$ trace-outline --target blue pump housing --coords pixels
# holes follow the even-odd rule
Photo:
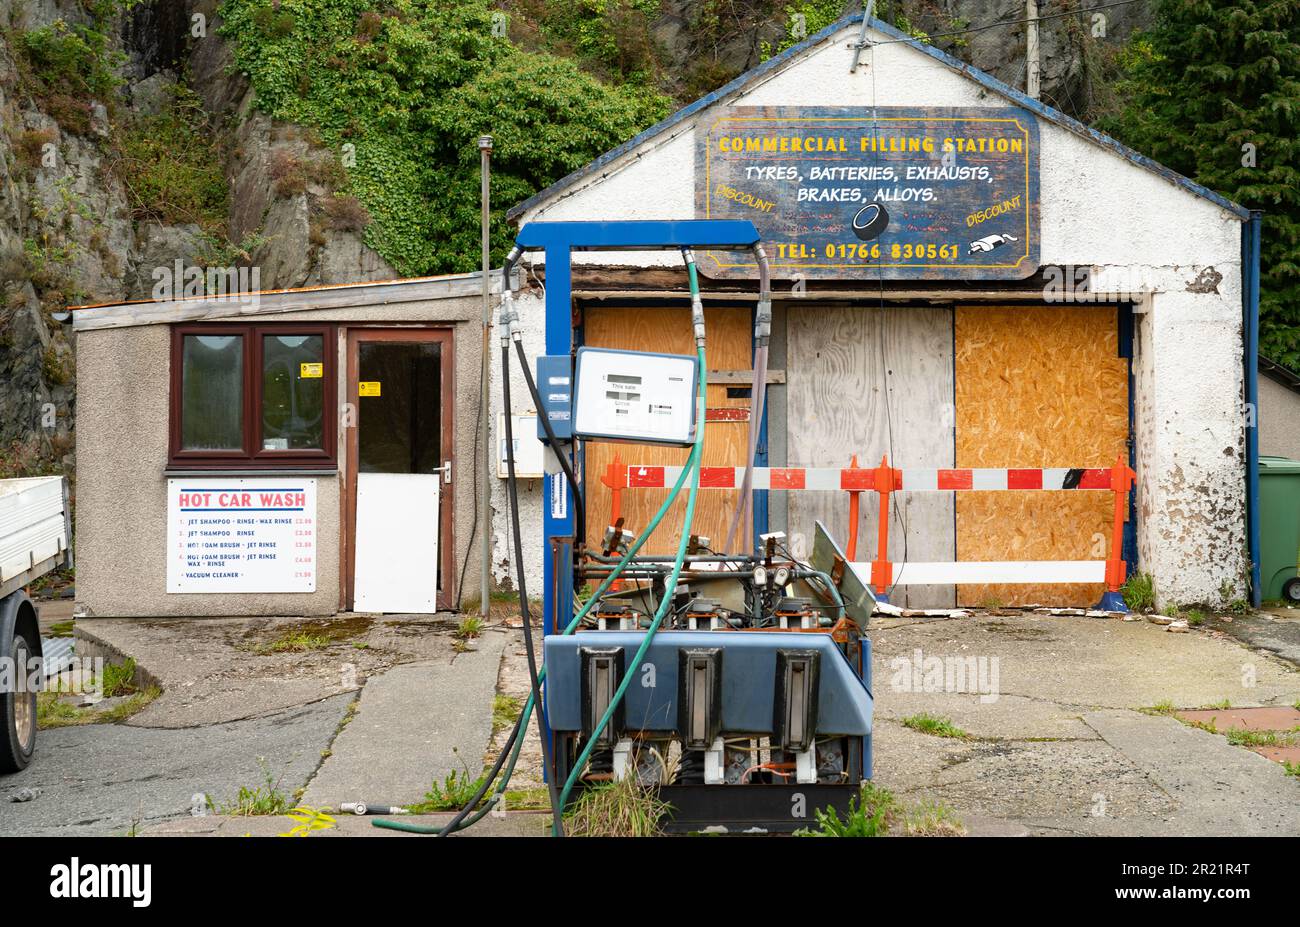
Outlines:
[[[722,648],[722,728],[724,732],[761,734],[772,732],[778,650],[818,651],[820,655],[817,720],[818,735],[870,736],[872,728],[873,698],[865,683],[829,634],[781,632],[661,631],[654,637],[636,678],[628,686],[624,700],[626,725],[631,729],[668,732],[676,728],[678,688],[678,651],[683,648]],[[544,644],[547,719],[552,730],[576,731],[581,729],[580,649],[623,647],[629,659],[644,639],[644,632],[620,631],[583,631],[569,636],[547,635]],[[870,642],[862,638],[863,660],[870,665]]]

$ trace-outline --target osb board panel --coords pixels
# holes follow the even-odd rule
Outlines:
[[[584,311],[584,343],[588,346],[694,355],[695,347],[689,308],[625,308],[600,306]],[[639,464],[684,466],[690,449],[592,442],[586,443],[587,537],[598,544],[611,520],[612,492],[600,479],[616,454],[625,465]],[[709,369],[752,370],[752,320],[749,308],[706,308],[706,361]],[[748,422],[709,422],[705,431],[704,466],[743,466],[747,448]],[[699,492],[692,532],[711,538],[716,545],[724,543],[739,491],[708,489]],[[625,529],[636,534],[645,528],[670,490],[632,489],[621,492],[621,509]],[[675,553],[685,515],[686,495],[684,491],[640,553]],[[707,385],[706,406],[749,408],[750,398],[727,398],[727,385]]]
[[[860,467],[876,466],[887,452],[894,467],[949,467],[953,465],[952,310],[860,306],[827,308],[787,305],[788,464],[792,466],[846,467],[856,453]],[[900,493],[893,496],[888,550],[891,561],[954,561],[954,501],[948,493]],[[840,544],[847,542],[849,499],[847,492],[793,492],[789,494],[789,523],[792,542],[801,534],[810,548],[815,520],[821,520]],[[878,496],[863,492],[860,505],[857,561],[874,559],[878,535]],[[916,586],[894,588],[891,601],[913,607],[943,607],[955,604],[954,587]]]
[[[1115,307],[970,307],[957,307],[955,321],[956,417],[956,467],[1105,467],[1125,450],[1128,433],[1127,361],[1119,356]],[[1103,492],[963,492],[957,494],[957,551],[959,560],[1044,560],[1103,559],[1107,555],[1113,516],[1113,495]],[[1029,585],[964,585],[958,590],[961,605],[1018,604],[1092,605],[1105,590],[1101,584]]]

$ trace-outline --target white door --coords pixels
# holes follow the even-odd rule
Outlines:
[[[355,569],[354,610],[360,612],[429,613],[436,612],[439,510],[442,476],[437,474],[358,473],[355,539]]]
[[[443,491],[450,488],[451,464],[446,455],[451,445],[443,439],[446,431],[443,344],[431,332],[371,332],[362,330],[355,334],[356,464],[352,607],[357,612],[404,613],[432,613],[437,611],[440,589],[449,578],[440,576],[440,502]]]

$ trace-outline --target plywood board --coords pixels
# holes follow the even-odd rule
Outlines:
[[[627,308],[599,306],[586,309],[584,316],[584,343],[588,346],[694,355],[695,348],[689,308]],[[642,464],[684,466],[690,449],[592,442],[586,443],[587,536],[598,544],[611,520],[612,493],[600,479],[617,454],[624,465]],[[706,308],[706,359],[709,369],[752,371],[752,321],[750,308]],[[744,466],[747,447],[748,421],[714,421],[705,426],[704,466]],[[710,489],[699,493],[692,533],[709,537],[718,545],[723,545],[739,492]],[[670,490],[635,489],[622,492],[621,509],[625,529],[636,534],[644,529]],[[686,495],[684,491],[640,553],[647,554],[675,554],[685,513]],[[749,409],[750,398],[727,396],[739,387],[723,383],[706,386],[706,404],[710,409],[727,408]]]
[[[1115,307],[999,307],[965,306],[955,309],[956,467],[1106,467],[1125,449],[1128,432],[1127,360],[1117,356],[1117,320]],[[957,551],[959,560],[1102,560],[1108,554],[1114,496],[1104,492],[1022,492],[964,492],[957,498]],[[1100,584],[1023,586],[998,584],[959,586],[960,604],[1096,604],[1105,588]]]
[[[895,467],[951,467],[953,459],[952,315],[948,309],[881,308],[877,306],[819,308],[787,303],[788,466],[846,467],[855,453],[861,466],[876,466],[886,452]],[[947,493],[895,493],[889,535],[890,560],[952,561],[955,557],[953,498]],[[847,544],[849,502],[847,493],[794,492],[789,494],[790,537],[803,536],[811,547],[815,522],[821,520],[838,543]],[[861,494],[857,560],[872,560],[877,546],[878,500],[874,493]],[[896,587],[890,600],[913,607],[944,607],[955,603],[952,586]]]

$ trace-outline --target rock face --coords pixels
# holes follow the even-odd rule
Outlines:
[[[154,0],[137,4],[108,22],[95,22],[76,0],[0,0],[0,72],[0,476],[74,469],[75,373],[70,331],[53,317],[70,305],[155,298],[158,269],[209,264],[253,264],[262,289],[393,278],[395,271],[363,242],[364,212],[351,207],[347,223],[332,219],[342,172],[327,170],[334,155],[316,149],[296,127],[276,124],[255,111],[248,83],[231,68],[231,49],[218,34],[217,0]],[[169,224],[140,213],[137,194],[122,180],[117,130],[129,120],[161,114],[169,104],[182,73],[222,142],[213,148],[229,190],[225,220],[205,228],[190,220]],[[61,23],[98,29],[107,36],[108,52],[122,55],[114,67],[121,84],[110,99],[88,101],[86,121],[61,120],[20,71],[20,50],[10,45],[28,32]],[[286,167],[304,166],[313,179],[300,188],[283,180]]]
[[[232,48],[218,34],[217,0],[146,0],[98,24],[77,0],[0,0],[0,134],[0,475],[62,468],[71,473],[75,428],[75,370],[69,332],[52,317],[68,305],[154,298],[156,271],[176,264],[252,264],[263,289],[382,279],[397,275],[362,239],[367,216],[355,201],[334,195],[343,178],[332,153],[315,146],[310,133],[257,113],[248,83],[232,66]],[[183,73],[220,142],[213,150],[229,191],[222,228],[202,227],[190,219],[162,222],[140,210],[139,194],[122,181],[116,135],[124,122],[165,112]],[[676,76],[678,96],[686,100],[709,91],[752,66],[790,35],[787,4],[780,0],[734,0],[721,8],[711,0],[662,0],[652,31],[660,72]],[[1106,84],[1117,51],[1134,28],[1151,22],[1154,0],[1142,0],[1104,13],[1047,20],[1041,26],[1043,100],[1085,121],[1106,110]],[[42,101],[23,77],[12,41],[59,22],[96,28],[106,34],[121,84],[108,100],[73,100],[85,117],[74,121]],[[902,15],[915,28],[935,36],[935,44],[1014,86],[1024,86],[1024,25],[1010,25],[957,36],[941,35],[971,26],[1024,18],[1023,0],[897,0],[879,5],[887,15]],[[504,4],[524,17],[540,0]]]
[[[662,0],[652,31],[659,48],[662,73],[679,76],[679,96],[690,98],[705,93],[761,62],[766,49],[778,47],[794,34],[792,16],[801,5],[775,0],[735,0],[724,5],[706,0]],[[1039,22],[1042,100],[1083,122],[1092,120],[1107,108],[1116,55],[1133,30],[1152,23],[1156,0],[1141,0],[1098,13],[1052,18]],[[1025,86],[1026,44],[1024,0],[878,0],[876,14],[932,36],[937,47],[1021,90]],[[1001,22],[1015,24],[958,35],[944,35]],[[1040,16],[1061,13],[1061,5],[1040,3]],[[860,0],[847,0],[840,9],[845,13],[862,11]],[[804,21],[810,32],[818,23]]]

